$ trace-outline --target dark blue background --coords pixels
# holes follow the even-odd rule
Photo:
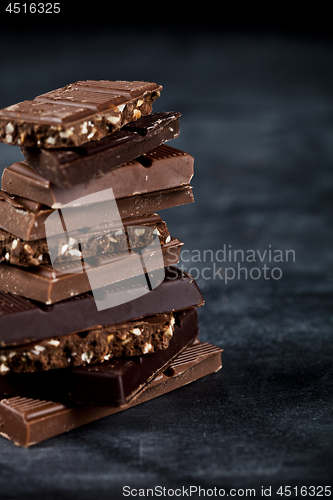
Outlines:
[[[156,13],[157,5],[148,4],[138,12],[132,11],[128,22],[125,9],[102,11],[103,23],[88,12],[75,20],[64,13],[60,24],[53,18],[45,23],[42,18],[3,17],[0,39],[0,108],[81,79],[131,79],[155,81],[165,86],[153,109],[182,111],[180,137],[172,144],[195,156],[194,204],[162,212],[173,235],[184,241],[187,250],[222,249],[224,244],[234,249],[294,249],[296,262],[278,263],[283,273],[281,280],[245,280],[197,279],[207,303],[200,311],[200,338],[224,348],[222,371],[156,400],[53,439],[26,451],[1,438],[0,447],[0,498],[121,498],[122,486],[138,487],[197,485],[208,488],[252,488],[271,487],[331,484],[333,453],[332,412],[333,242],[332,231],[333,197],[333,99],[332,42],[326,25],[319,26],[309,18],[304,26],[282,22],[247,24],[246,15],[238,22],[219,22],[216,13],[205,11],[202,17],[173,16],[171,11],[160,21]],[[18,148],[0,144],[0,169],[21,158]],[[211,267],[212,262],[187,263],[187,267]],[[264,265],[247,263],[248,269]]]

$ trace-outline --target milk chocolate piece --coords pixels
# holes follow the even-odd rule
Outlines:
[[[98,282],[97,289],[139,275],[143,268],[139,269],[137,252],[127,253],[118,253],[101,255],[90,258],[89,262],[85,259],[84,264],[71,262],[58,263],[57,272],[49,265],[41,265],[37,267],[28,267],[14,266],[4,263],[0,263],[0,290],[20,295],[47,304],[52,304],[82,293],[92,290],[90,279]],[[170,242],[161,245],[163,262],[161,267],[159,247],[155,250],[150,246],[143,249],[141,253],[146,269],[153,270],[168,266],[178,262],[181,248],[183,243],[173,237]]]
[[[61,237],[29,241],[25,241],[15,237],[6,231],[0,229],[0,260],[12,264],[26,267],[44,264],[51,264],[50,253],[60,255],[56,258],[58,262],[68,262],[75,261],[101,254],[123,251],[128,249],[128,237],[130,241],[132,249],[138,249],[152,244],[156,235],[158,235],[161,243],[166,243],[170,236],[166,223],[156,214],[139,217],[125,219],[120,223],[124,228],[120,229],[117,223],[105,224],[82,231],[71,231],[70,237],[64,235]]]
[[[221,369],[221,349],[210,344],[197,341],[180,353],[166,370],[154,378],[138,396],[122,407],[101,406],[67,406],[61,403],[35,399],[30,399],[18,396],[0,401],[0,434],[6,438],[11,440],[18,446],[27,447],[76,428],[80,426],[105,417],[147,401],[181,387],[209,374],[216,372]]]
[[[23,240],[28,241],[43,239],[45,238],[45,220],[55,211],[48,207],[37,202],[16,196],[10,196],[6,193],[0,190],[0,228]],[[193,194],[190,186],[179,187],[116,200],[119,214],[122,219],[150,214],[157,211],[175,206],[193,202]],[[94,211],[96,220],[105,218],[109,210],[109,202],[103,201],[79,208],[81,211],[85,210]],[[66,214],[70,223],[75,220],[76,229],[82,228],[86,223],[84,217],[80,218],[80,213],[77,206],[70,209],[66,208]]]
[[[0,376],[0,394],[7,395],[17,395],[73,403],[83,403],[105,405],[120,405],[125,404],[136,395],[159,373],[164,370],[177,355],[187,346],[194,341],[198,334],[197,310],[193,308],[183,312],[175,312],[175,319],[174,332],[167,349],[157,351],[153,353],[127,358],[115,358],[100,364],[30,373],[13,373]]]
[[[37,186],[33,189],[45,190],[45,184],[47,179],[53,183],[54,196],[60,203],[61,199],[72,194],[58,192],[54,189],[56,185],[62,188],[74,188],[79,184],[91,182],[94,178],[102,176],[123,164],[129,162],[179,135],[179,121],[180,113],[174,112],[162,112],[149,115],[141,118],[135,122],[131,122],[120,130],[101,140],[89,142],[78,148],[58,149],[49,149],[22,147],[21,149],[29,165],[42,176],[42,181],[36,176]],[[24,186],[18,185],[12,193],[33,199],[37,199],[30,196],[29,191],[23,193]],[[89,184],[79,188],[81,192],[90,188]],[[52,207],[53,203],[47,201],[42,202]],[[128,194],[120,194],[115,197],[124,197]],[[5,172],[6,187],[9,187]],[[19,179],[15,178],[12,182],[18,183]],[[150,191],[160,189],[159,185]],[[144,166],[149,166],[149,161],[147,160]],[[99,190],[91,187],[92,192]],[[109,176],[109,180],[114,177]],[[43,193],[45,197],[48,193]],[[20,192],[16,192],[19,188]]]
[[[18,162],[5,169],[2,178],[2,189],[11,195],[22,196],[53,208],[60,208],[65,204],[74,200],[105,189],[112,188],[116,199],[156,191],[160,189],[168,189],[189,184],[193,175],[193,158],[189,154],[168,145],[162,145],[148,152],[137,159],[111,170],[103,175],[86,182],[74,185],[70,190],[60,188],[35,172],[26,162]]]
[[[123,295],[125,291],[133,300],[98,312],[92,292],[85,293],[49,306],[15,295],[0,291],[0,346],[3,347],[39,341],[46,338],[53,339],[78,331],[105,325],[115,324],[138,319],[147,316],[203,305],[203,298],[192,276],[170,265],[165,271],[165,278],[159,286],[142,296],[136,298],[136,291],[142,284],[138,278],[133,278],[105,287],[114,298],[116,303],[118,294]],[[153,279],[165,270],[152,271]],[[147,283],[146,285],[147,292],[149,289]]]
[[[152,110],[152,103],[160,94],[162,87],[154,83],[135,81],[131,82],[119,81],[112,82],[103,80],[97,81],[90,80],[77,82],[39,96],[31,101],[24,101],[0,110],[0,141],[13,145],[35,146],[41,148],[55,148],[79,146],[88,141],[101,139],[119,129],[127,123],[149,114]]]
[[[64,368],[72,366],[83,366],[90,364],[102,363],[113,358],[151,353],[167,348],[173,335],[175,321],[173,313],[146,317],[140,320],[113,325],[101,326],[64,336],[41,340],[36,345],[36,342],[4,349],[0,349],[0,374],[19,373],[24,373]]]

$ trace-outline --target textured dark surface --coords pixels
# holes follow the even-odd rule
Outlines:
[[[114,24],[99,32],[92,30],[73,34],[41,31],[5,34],[5,46],[12,48],[1,52],[0,108],[79,79],[142,79],[162,84],[164,88],[154,107],[154,111],[173,110],[182,112],[180,137],[171,144],[188,152],[195,157],[194,204],[162,212],[173,235],[183,240],[190,253],[183,254],[186,259],[197,250],[242,249],[295,251],[295,261],[272,263],[268,261],[243,264],[248,267],[281,267],[282,279],[245,279],[243,270],[239,279],[197,279],[207,303],[200,311],[201,339],[223,347],[223,368],[219,373],[158,399],[51,440],[28,450],[18,449],[3,439],[0,443],[0,498],[122,498],[122,487],[128,484],[132,488],[162,486],[169,488],[193,485],[209,488],[256,488],[256,496],[261,497],[261,486],[272,487],[272,499],[279,486],[327,485],[332,483],[333,440],[332,415],[333,238],[332,233],[333,183],[333,100],[332,41],[302,36],[222,34],[185,31],[184,36],[159,30],[114,31]],[[1,168],[21,158],[18,149],[0,144]],[[213,262],[183,262],[187,269],[208,267],[204,276],[212,276]],[[237,264],[215,261],[216,270],[224,266],[237,268]]]

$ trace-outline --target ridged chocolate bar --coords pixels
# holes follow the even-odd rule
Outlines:
[[[98,406],[80,406],[70,407],[60,403],[50,401],[26,398],[18,396],[0,401],[0,434],[6,438],[11,440],[18,446],[27,447],[76,428],[147,401],[181,387],[209,374],[216,372],[221,369],[221,349],[210,344],[196,341],[179,355],[175,359],[165,371],[154,378],[137,397],[132,399],[128,404],[122,407]],[[181,392],[177,395],[181,398]]]
[[[176,356],[187,346],[194,341],[198,334],[197,310],[193,308],[182,312],[175,312],[174,334],[170,340],[168,348],[151,354],[146,354],[129,358],[115,358],[100,364],[30,373],[18,373],[4,374],[0,376],[0,395],[16,395],[73,403],[82,403],[104,405],[121,405],[125,404],[142,390],[154,376],[165,369]]]
[[[147,316],[203,305],[203,298],[192,276],[170,265],[165,272],[165,278],[160,285],[148,293],[137,298],[137,291],[142,285],[141,280],[134,278],[116,283],[106,288],[105,292],[109,292],[117,303],[117,296],[126,293],[132,300],[98,312],[95,301],[91,293],[85,293],[52,305],[46,306],[23,297],[0,291],[0,346],[4,347],[27,343],[47,338],[56,339],[73,332],[95,327],[99,325],[108,325],[131,321]],[[158,277],[164,270],[151,272],[153,280]],[[147,283],[145,290],[149,290]]]
[[[0,141],[13,145],[35,146],[41,148],[55,148],[79,146],[90,140],[99,140],[119,129],[127,123],[149,114],[152,110],[152,103],[160,94],[162,87],[154,83],[135,81],[131,82],[119,81],[112,82],[104,80],[96,81],[89,80],[76,82],[59,89],[37,96],[34,100],[21,102],[0,110]]]
[[[22,146],[21,149],[30,167],[57,186],[61,188],[75,188],[77,184],[87,183],[142,155],[166,142],[175,138],[179,135],[179,121],[180,113],[174,112],[161,112],[148,115],[128,124],[116,132],[98,141],[91,141],[78,148],[56,149],[30,148]],[[13,192],[13,194],[29,197],[28,194]],[[88,189],[84,185],[79,190]],[[63,193],[62,196],[67,196],[71,193]],[[99,190],[92,187],[91,192]],[[126,194],[122,194],[116,197],[128,196]],[[50,203],[42,202],[51,207]],[[162,188],[160,186],[150,191]],[[61,193],[57,193],[59,198]],[[7,188],[3,186],[4,191]]]

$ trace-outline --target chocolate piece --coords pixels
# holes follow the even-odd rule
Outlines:
[[[145,194],[116,200],[119,212],[122,219],[128,217],[133,217],[160,211],[164,209],[170,208],[194,202],[194,199],[191,186],[183,186],[171,189],[167,189]]]
[[[93,329],[73,333],[69,335],[39,341],[21,346],[17,346],[0,350],[0,374],[17,373],[24,373],[49,370],[50,369],[68,368],[70,366],[83,366],[90,364],[102,363],[114,357],[129,356],[151,353],[168,347],[170,339],[173,335],[175,319],[171,313],[147,317],[136,321],[121,323],[117,325],[100,326]]]
[[[9,233],[0,229],[0,259],[12,264],[26,267],[44,264],[51,264],[50,254],[58,255],[57,262],[70,262],[101,254],[123,251],[128,249],[128,239],[130,240],[132,249],[138,249],[152,244],[157,234],[162,245],[171,237],[166,224],[156,213],[138,218],[129,218],[122,221],[120,229],[118,223],[101,225],[93,228],[88,228],[84,233],[79,230],[70,232],[70,237],[63,235],[61,237],[29,241],[25,241],[15,237]]]
[[[90,292],[62,301],[51,306],[47,306],[16,295],[0,291],[0,346],[2,347],[38,341],[47,338],[56,338],[100,325],[114,324],[128,321],[132,321],[142,317],[203,305],[203,299],[193,277],[171,265],[165,272],[165,278],[158,287],[150,291],[146,282],[145,288],[150,293],[137,297],[136,291],[142,287],[141,279],[133,278],[105,287],[116,304],[118,293],[122,296],[126,292],[132,300],[101,311],[97,310],[95,299]],[[164,272],[159,270],[151,273],[153,280]]]
[[[146,354],[129,358],[115,358],[100,364],[30,373],[13,373],[0,376],[0,394],[25,396],[74,403],[83,403],[107,405],[118,405],[125,404],[143,389],[148,382],[161,371],[188,345],[195,340],[198,334],[197,310],[193,308],[181,313],[175,313],[174,334],[170,340],[168,348],[151,354]]]
[[[52,304],[82,293],[100,288],[139,275],[146,269],[149,275],[151,271],[177,263],[179,259],[180,250],[183,243],[176,239],[171,239],[171,241],[159,247],[153,246],[146,247],[142,250],[140,256],[137,252],[108,254],[92,257],[82,263],[67,262],[57,264],[58,271],[47,265],[30,268],[25,268],[4,263],[0,263],[0,290],[23,296],[47,304]],[[143,258],[145,269],[140,262]]]
[[[82,197],[112,187],[115,199],[156,191],[160,189],[168,189],[184,185],[188,185],[193,175],[193,159],[189,154],[167,145],[162,145],[134,160],[108,172],[83,184],[77,184],[70,189],[61,189],[37,173],[24,162],[15,163],[4,170],[2,181],[2,189],[11,195],[22,196],[54,208],[60,208],[65,204],[71,201]]]
[[[101,176],[125,163],[129,162],[155,148],[167,141],[176,138],[179,134],[179,121],[180,113],[174,112],[164,112],[160,113],[153,113],[125,126],[120,130],[98,141],[91,141],[78,148],[64,149],[49,149],[22,147],[21,149],[29,165],[43,177],[41,181],[36,177],[38,189],[43,190],[47,179],[61,188],[75,188],[76,184],[86,183],[97,177]],[[22,191],[23,185],[10,192],[33,199],[28,192],[16,192],[18,188]],[[47,205],[52,207],[53,203],[43,201]],[[62,193],[63,198],[71,194],[69,193]],[[91,192],[98,191],[93,187]],[[124,194],[115,197],[128,196]],[[19,179],[15,178],[15,182],[19,182]],[[86,187],[81,186],[81,191]],[[57,193],[58,199],[61,193]],[[8,190],[3,186],[4,191]],[[68,199],[62,203],[67,203]]]
[[[113,82],[103,80],[97,81],[90,81],[77,82],[39,96],[31,101],[24,101],[0,110],[0,140],[8,144],[52,148],[79,146],[90,140],[98,140],[119,129],[127,123],[149,114],[152,110],[152,103],[160,94],[162,87],[154,83],[134,81],[130,82],[119,81]]]
[[[113,414],[147,401],[183,386],[209,374],[216,372],[221,368],[221,349],[210,344],[196,341],[179,355],[175,359],[163,373],[155,377],[138,396],[122,407],[99,406],[82,406],[70,407],[60,403],[26,398],[18,396],[0,401],[0,434],[8,439],[12,440],[16,445],[27,447],[91,422]]]
[[[0,190],[0,228],[23,240],[28,241],[36,240],[45,238],[45,220],[55,211],[39,203],[21,197],[11,196]],[[150,214],[156,211],[184,204],[194,202],[192,192],[190,185],[176,188],[170,189],[120,199],[116,200],[119,215],[122,219]],[[74,225],[73,221],[75,220],[76,230],[86,226],[86,218],[79,215],[85,210],[95,214],[95,220],[99,220],[107,219],[110,205],[109,201],[101,201],[98,203],[94,203],[80,207],[74,206],[70,208],[66,208],[66,215],[69,219],[69,225]]]

